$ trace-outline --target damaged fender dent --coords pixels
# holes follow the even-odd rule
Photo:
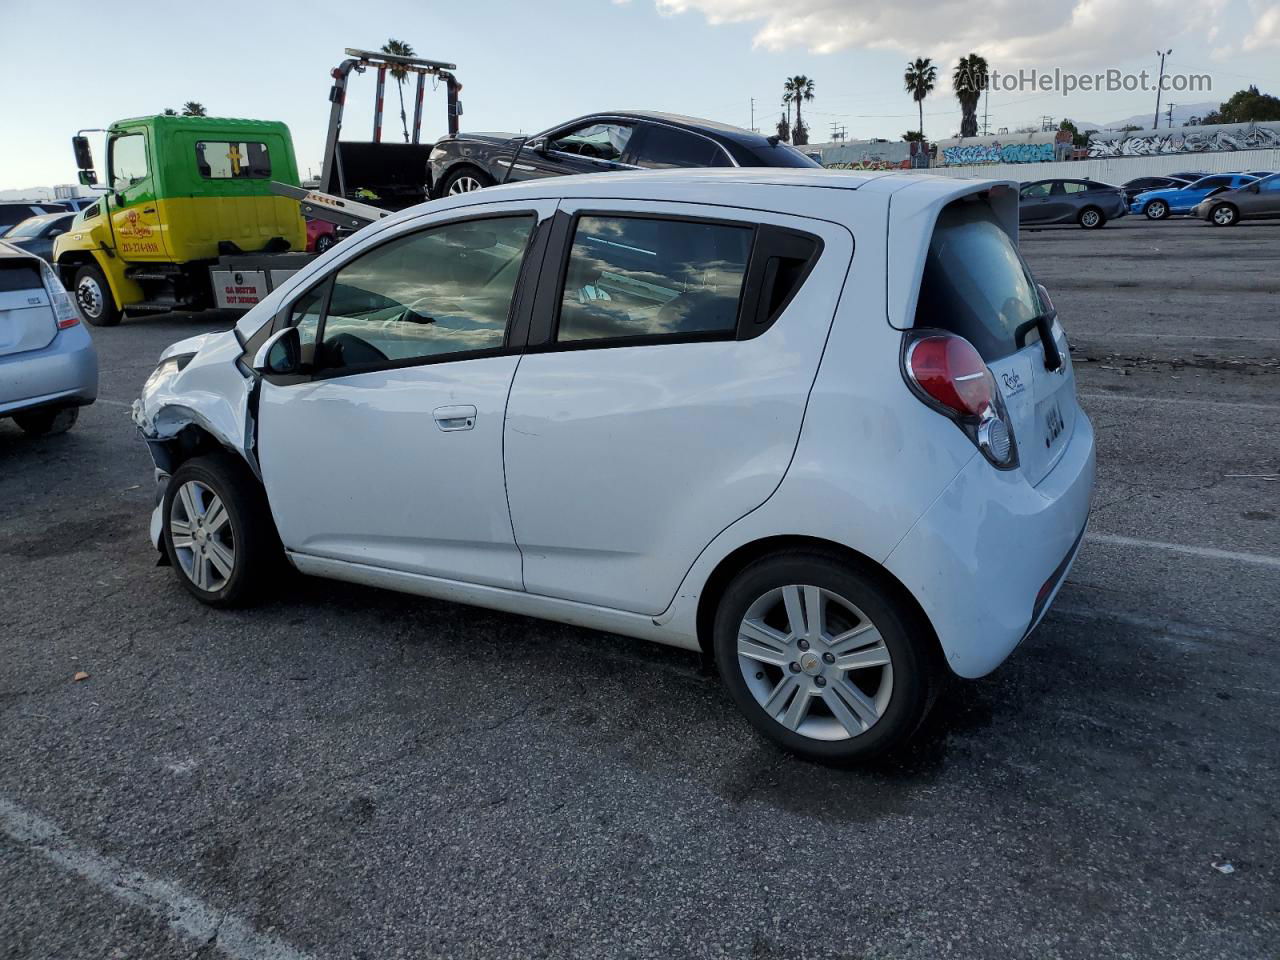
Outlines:
[[[238,363],[242,348],[232,332],[201,336],[174,345],[165,352],[132,408],[132,418],[149,447],[158,468],[171,473],[175,463],[199,449],[207,437],[244,458],[256,475],[260,473],[253,451],[254,422],[249,412],[250,395],[255,392],[256,378],[245,373]]]

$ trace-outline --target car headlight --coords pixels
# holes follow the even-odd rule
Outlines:
[[[152,372],[147,379],[143,388],[143,394],[149,393],[163,382],[175,376],[185,368],[194,356],[194,354],[183,354],[165,358]]]

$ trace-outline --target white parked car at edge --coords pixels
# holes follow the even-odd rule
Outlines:
[[[731,695],[756,728],[797,753],[832,762],[868,756],[901,742],[920,726],[947,672],[977,678],[996,668],[1038,623],[1059,589],[1084,536],[1094,476],[1094,430],[1078,404],[1065,334],[1018,252],[1018,185],[887,173],[744,169],[593,175],[501,187],[427,203],[364,229],[305,268],[226,332],[187,339],[167,349],[134,408],[162,485],[150,532],[186,587],[206,604],[232,605],[270,588],[278,556],[311,574],[526,614],[705,651],[714,658]]]

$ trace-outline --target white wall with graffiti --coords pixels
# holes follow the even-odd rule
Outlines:
[[[946,165],[919,172],[963,179],[1005,179],[1027,181],[1055,178],[1088,179],[1117,184],[1142,176],[1156,176],[1187,172],[1213,173],[1257,170],[1280,171],[1280,148],[1229,152],[1177,153],[1107,157],[1087,160],[1044,163],[991,164],[978,166]]]
[[[1140,157],[1173,154],[1229,152],[1275,148],[1280,148],[1280,122],[1263,122],[1130,131],[1124,132],[1095,132],[1090,137],[1088,153],[1090,159],[1114,157]]]
[[[1069,159],[1073,148],[1071,134],[1065,131],[1043,131],[1039,132],[1004,134],[995,136],[945,139],[937,141],[937,166],[1016,163],[1050,162]]]

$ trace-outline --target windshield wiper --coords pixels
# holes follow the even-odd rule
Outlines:
[[[1048,371],[1058,371],[1065,365],[1052,331],[1053,322],[1056,318],[1056,310],[1052,309],[1020,324],[1014,331],[1015,345],[1020,349],[1025,347],[1028,333],[1033,329],[1038,330],[1044,354],[1044,365]]]

